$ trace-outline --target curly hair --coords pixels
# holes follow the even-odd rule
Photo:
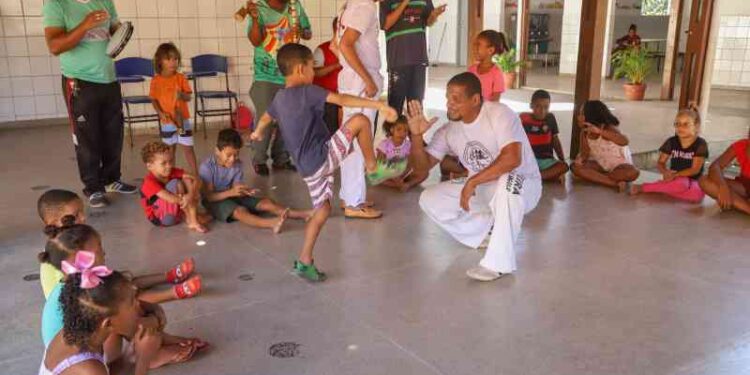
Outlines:
[[[86,243],[91,239],[100,235],[92,226],[84,224],[75,224],[75,218],[71,215],[67,215],[62,218],[63,223],[63,227],[57,227],[53,225],[46,226],[44,232],[49,238],[45,246],[45,250],[37,255],[40,263],[48,263],[52,265],[60,270],[62,261],[67,259],[74,255],[77,251],[82,250]]]
[[[148,163],[152,161],[155,155],[160,154],[170,154],[171,150],[170,146],[162,142],[156,141],[152,141],[144,145],[141,151],[141,156],[144,163]]]
[[[91,337],[99,327],[104,319],[117,314],[119,303],[124,299],[123,289],[131,282],[124,274],[115,271],[108,276],[102,278],[102,283],[92,289],[84,289],[80,287],[81,279],[81,274],[74,274],[67,277],[62,289],[59,301],[62,308],[63,320],[63,338],[66,344],[76,346],[80,348],[88,348]]]
[[[217,140],[216,146],[218,150],[222,150],[226,147],[231,147],[238,150],[242,148],[243,144],[242,138],[238,132],[234,129],[230,128],[226,128],[221,130],[218,135]]]
[[[157,74],[161,74],[162,70],[161,62],[165,59],[171,57],[175,57],[178,62],[178,67],[181,63],[181,54],[179,50],[174,43],[170,42],[166,42],[159,45],[155,53],[153,60],[154,69]]]
[[[60,189],[51,189],[43,193],[39,198],[37,204],[37,211],[41,220],[46,223],[54,221],[53,216],[59,215],[59,212],[68,204],[77,200],[80,201],[80,197],[75,193],[71,191]]]

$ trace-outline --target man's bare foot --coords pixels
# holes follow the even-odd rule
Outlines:
[[[286,208],[284,211],[278,218],[277,222],[272,228],[273,233],[276,234],[280,233],[286,220],[289,216],[290,209]]]
[[[641,185],[637,184],[633,184],[630,186],[629,193],[632,196],[638,195],[641,191]]]
[[[194,345],[185,346],[176,344],[162,346],[149,364],[150,369],[155,369],[166,365],[180,363],[187,361],[192,358],[197,350]]]
[[[628,183],[623,181],[621,182],[619,182],[617,186],[618,187],[618,191],[619,193],[623,193],[627,191],[628,185]]]

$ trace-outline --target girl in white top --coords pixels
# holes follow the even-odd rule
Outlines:
[[[603,102],[595,100],[585,102],[577,117],[578,125],[582,128],[580,145],[581,149],[572,166],[572,172],[578,177],[587,181],[615,188],[622,192],[626,190],[628,183],[637,179],[639,175],[639,170],[633,166],[631,154],[629,147],[629,139],[618,130],[619,121],[609,110]]]

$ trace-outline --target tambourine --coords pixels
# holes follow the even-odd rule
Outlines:
[[[123,22],[111,38],[107,46],[106,52],[109,57],[114,58],[121,53],[129,41],[133,33],[134,29],[131,22],[127,21]]]

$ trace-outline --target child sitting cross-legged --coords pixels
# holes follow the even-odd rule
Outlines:
[[[398,189],[403,192],[420,183],[425,180],[412,173],[413,171],[409,166],[409,158],[411,147],[407,118],[401,114],[395,122],[384,122],[384,129],[387,137],[379,143],[376,150],[378,160],[390,163],[406,163],[405,172],[401,175],[383,182],[384,186],[392,187]]]
[[[698,128],[700,124],[700,118],[698,112],[693,109],[680,110],[675,119],[674,126],[676,135],[666,140],[659,150],[660,154],[657,166],[662,175],[662,180],[650,183],[645,183],[641,185],[633,184],[630,190],[631,195],[636,195],[640,193],[662,193],[683,201],[698,203],[702,201],[705,195],[698,182],[702,174],[705,161],[708,157],[708,146],[705,140],[698,136]],[[669,160],[669,168],[666,167]]]
[[[543,90],[537,90],[532,94],[530,106],[532,110],[532,113],[525,112],[520,115],[521,122],[528,137],[541,173],[543,181],[556,181],[565,182],[565,175],[568,170],[568,166],[565,162],[565,155],[560,141],[558,135],[559,131],[555,116],[549,112],[551,97],[547,91]],[[555,154],[557,155],[557,159],[554,158]]]
[[[319,271],[313,261],[313,249],[318,236],[330,213],[335,173],[343,161],[352,150],[352,144],[355,140],[359,143],[365,162],[368,181],[373,185],[403,174],[405,165],[378,162],[373,149],[372,130],[369,119],[361,114],[353,116],[332,135],[327,130],[323,117],[325,103],[331,103],[346,107],[366,107],[380,110],[387,121],[395,121],[398,113],[385,103],[342,94],[333,93],[312,84],[314,78],[313,53],[305,46],[291,42],[278,50],[277,59],[280,70],[285,77],[285,88],[278,91],[267,112],[262,115],[255,130],[250,136],[253,141],[261,140],[266,129],[274,120],[278,121],[281,135],[287,148],[294,158],[298,170],[308,187],[313,206],[314,213],[306,225],[304,243],[298,259],[294,264],[294,271],[302,277],[312,281],[323,281],[326,275]]]
[[[173,226],[184,220],[189,229],[202,233],[208,232],[204,225],[211,220],[210,216],[198,212],[198,203],[200,199],[199,181],[193,176],[185,173],[182,169],[174,167],[173,155],[171,147],[161,142],[149,142],[142,148],[141,155],[146,167],[149,172],[144,179],[141,189],[141,204],[148,220],[156,226]]]
[[[139,299],[153,303],[158,303],[195,296],[200,292],[201,287],[200,276],[192,276],[195,270],[195,264],[193,258],[188,258],[164,273],[138,276],[133,278],[133,282],[139,289]],[[51,189],[42,194],[38,200],[37,207],[38,213],[45,226],[45,232],[52,233],[64,227],[70,227],[76,224],[85,224],[86,220],[83,202],[76,193],[61,189]],[[73,247],[83,245],[73,242],[60,241],[47,242],[49,247],[38,255],[40,263],[40,280],[46,300],[65,275],[60,270],[60,262],[72,254],[67,248],[65,243]],[[171,289],[155,290],[150,288],[163,284],[175,284]]]
[[[258,191],[249,187],[243,183],[244,177],[242,163],[238,157],[243,145],[242,137],[235,129],[224,129],[219,132],[214,153],[201,164],[199,173],[203,183],[204,206],[208,208],[214,218],[223,222],[239,221],[250,226],[270,229],[275,233],[279,233],[287,217],[294,219],[306,220],[312,215],[312,211],[305,211],[295,210],[282,206],[270,199],[258,197]],[[256,215],[261,213],[268,213],[276,216],[272,218],[264,218]]]
[[[724,151],[710,166],[708,170],[708,174],[700,180],[700,184],[705,193],[716,200],[720,207],[724,210],[735,209],[746,214],[750,215],[750,130],[747,138],[737,141]],[[737,177],[732,179],[725,176],[723,172],[735,159],[739,165],[740,173]]]

